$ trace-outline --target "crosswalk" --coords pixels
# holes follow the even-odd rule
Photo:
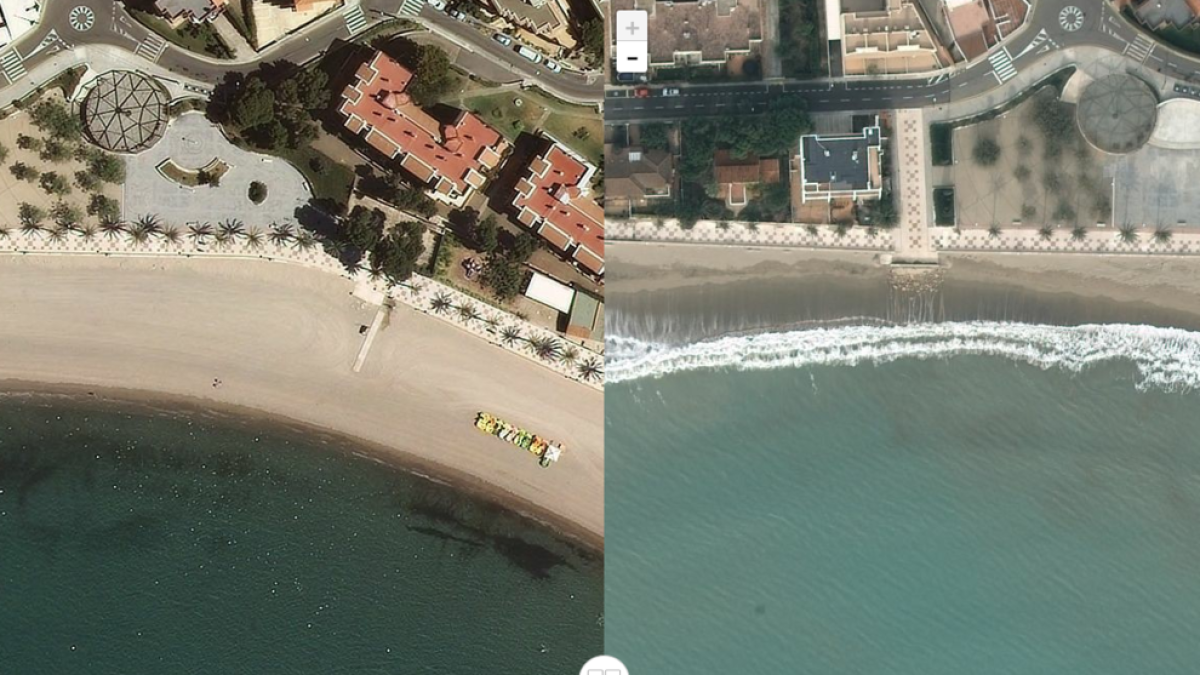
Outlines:
[[[414,16],[418,15],[420,11],[425,4],[424,0],[404,0],[400,8],[400,15]]]
[[[351,36],[357,35],[367,28],[368,21],[360,5],[356,4],[352,4],[345,7],[343,11],[345,22]]]
[[[1144,63],[1154,49],[1156,45],[1154,41],[1142,33],[1138,33],[1132,43],[1128,43],[1123,53],[1135,59],[1140,63]]]
[[[26,70],[23,64],[20,54],[14,49],[10,49],[0,54],[0,67],[11,84],[26,75]]]
[[[151,32],[138,46],[134,53],[152,62],[156,62],[166,48],[168,43],[164,38]]]
[[[999,83],[1003,83],[1017,75],[1017,70],[1012,64],[1012,57],[1006,48],[1001,48],[988,56],[988,60],[991,64],[993,68],[993,72]]]

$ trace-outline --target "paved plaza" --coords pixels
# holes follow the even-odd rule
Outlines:
[[[144,215],[156,215],[164,223],[182,226],[189,223],[216,222],[227,219],[238,219],[250,227],[265,227],[273,223],[295,222],[297,211],[309,201],[311,192],[303,176],[284,160],[245,151],[233,145],[200,113],[189,113],[176,118],[168,127],[162,140],[150,149],[127,160],[127,181],[125,187],[125,219],[132,220]],[[164,177],[156,168],[168,158],[181,167],[194,170],[208,165],[216,157],[231,165],[229,171],[222,177],[218,186],[184,187]],[[251,181],[263,182],[268,188],[268,196],[262,204],[255,204],[247,197]]]

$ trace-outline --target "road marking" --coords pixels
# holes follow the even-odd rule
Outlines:
[[[359,34],[368,27],[369,23],[360,5],[355,4],[344,7],[343,14],[347,28],[352,36]]]
[[[1139,32],[1132,43],[1127,43],[1127,47],[1123,50],[1123,54],[1132,57],[1140,63],[1144,63],[1157,46],[1155,42],[1143,34]]]
[[[993,73],[996,77],[999,83],[1002,84],[1017,75],[1017,70],[1012,64],[1012,57],[1005,46],[988,56],[988,60],[991,64],[993,68]]]
[[[161,55],[166,50],[168,44],[166,40],[154,33],[149,33],[143,41],[139,43],[134,53],[152,62],[156,62]]]
[[[26,70],[23,65],[21,56],[14,48],[0,54],[0,66],[11,84],[26,75]]]
[[[414,16],[418,15],[421,9],[425,4],[424,0],[404,0],[400,8],[400,14],[403,15]]]

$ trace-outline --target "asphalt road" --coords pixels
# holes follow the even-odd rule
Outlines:
[[[213,85],[230,72],[248,72],[264,61],[284,60],[302,63],[320,55],[336,40],[350,39],[351,33],[340,10],[325,16],[302,31],[270,47],[251,61],[237,63],[209,58],[170,45],[128,15],[123,5],[115,0],[44,0],[41,24],[14,44],[0,50],[0,56],[13,51],[20,57],[19,64],[0,70],[0,88],[27,78],[26,72],[60,51],[86,44],[106,44],[116,46],[180,75]],[[601,99],[602,86],[596,75],[573,72],[554,73],[523,58],[511,48],[505,48],[475,27],[455,20],[425,5],[416,17],[404,17],[418,22],[466,50],[478,53],[503,66],[517,77],[539,86],[553,94],[577,102],[595,102]],[[365,0],[362,5],[367,21],[373,24],[398,15],[401,0]]]
[[[761,112],[771,101],[804,100],[809,110],[820,112],[923,107],[986,94],[1053,51],[1076,46],[1096,46],[1140,60],[1144,68],[1170,77],[1200,82],[1200,57],[1178,54],[1139,35],[1137,30],[1106,5],[1059,0],[1036,0],[1026,27],[989,56],[951,74],[900,79],[809,80],[799,81],[680,85],[679,96],[663,96],[661,87],[651,87],[651,97],[636,98],[632,87],[609,87],[606,92],[605,123],[679,120],[690,117]]]

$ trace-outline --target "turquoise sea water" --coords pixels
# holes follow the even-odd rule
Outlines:
[[[1055,367],[1044,370],[1002,356],[962,355],[947,358],[738,371],[700,368],[611,384],[606,391],[607,539],[606,651],[622,659],[633,673],[674,674],[1034,675],[1067,673],[1168,675],[1200,673],[1200,394],[1138,389],[1145,379],[1129,361],[1095,362],[1077,373]]]
[[[222,420],[205,414],[169,415],[96,410],[57,402],[0,400],[0,674],[314,673],[462,674],[499,672],[556,675],[574,670],[602,649],[603,563],[536,527],[444,487],[257,422]]]

